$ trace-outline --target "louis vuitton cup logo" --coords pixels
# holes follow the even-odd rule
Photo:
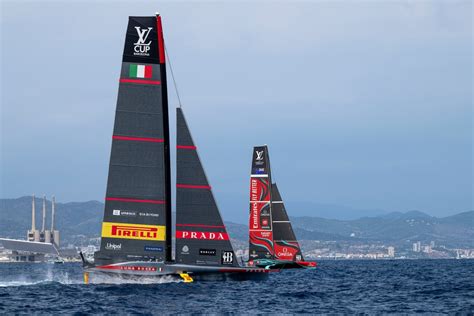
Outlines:
[[[154,28],[150,27],[146,28],[141,28],[137,26],[135,28],[138,34],[138,40],[134,45],[134,55],[139,56],[149,56],[151,41],[146,42],[152,29]]]
[[[256,154],[256,160],[259,161],[263,160],[263,155],[264,151],[257,151],[255,152]]]

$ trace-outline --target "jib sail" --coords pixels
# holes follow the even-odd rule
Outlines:
[[[272,220],[273,226],[274,248],[274,255],[275,259],[291,261],[304,261],[300,247],[295,235],[290,221],[288,216],[282,199],[276,183],[273,183],[272,188]]]
[[[259,146],[253,148],[253,155],[251,172],[250,187],[249,248],[249,260],[256,259],[273,259],[274,257],[271,204],[271,177],[270,164],[267,146]]]
[[[127,30],[120,79],[113,135],[101,239],[100,251],[95,255],[95,261],[100,264],[134,260],[171,260],[171,203],[168,110],[165,61],[163,37],[160,16],[154,17],[130,17]]]
[[[238,266],[234,251],[208,181],[199,157],[196,146],[193,140],[181,108],[177,108],[177,185],[176,220],[176,262],[184,264]]]

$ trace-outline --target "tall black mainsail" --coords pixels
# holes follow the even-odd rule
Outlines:
[[[273,242],[273,230],[271,208],[271,175],[269,155],[267,146],[256,146],[253,150],[250,185],[250,204],[249,227],[249,259],[274,259]]]
[[[177,193],[176,216],[176,263],[184,264],[222,266],[238,266],[234,251],[207,178],[202,165],[194,142],[185,119],[182,109],[178,107],[177,112]]]
[[[161,17],[157,15],[152,17],[129,17],[122,64],[112,144],[102,230],[100,251],[95,254],[96,264],[105,264],[135,260],[171,261],[171,195],[169,139],[168,108],[164,46],[161,22]]]

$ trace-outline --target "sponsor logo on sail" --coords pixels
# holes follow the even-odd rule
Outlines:
[[[134,43],[134,55],[137,56],[150,56],[149,52],[150,50],[151,40],[147,42],[150,33],[153,28],[151,27],[145,28],[141,28],[139,26],[135,27],[136,30],[138,35],[138,39],[136,43]]]
[[[256,154],[256,160],[260,161],[263,160],[263,155],[264,151],[257,151],[255,152]]]
[[[278,257],[292,257],[292,253],[288,251],[288,248],[284,247],[282,250],[277,253]]]
[[[102,237],[140,240],[163,241],[165,240],[165,226],[147,225],[137,224],[119,223],[103,222],[102,231]]]
[[[253,203],[252,206],[252,227],[253,229],[257,229],[259,228],[258,221],[258,203]]]
[[[221,263],[224,265],[234,264],[233,263],[233,252],[231,251],[222,251]]]
[[[113,215],[116,216],[136,216],[136,212],[132,211],[124,210],[120,210],[114,209],[113,211]]]
[[[123,210],[114,209],[112,212],[112,215],[117,216],[128,216],[133,217],[139,215],[137,216],[146,217],[159,217],[159,214],[154,213],[146,211],[141,211]]]
[[[216,254],[216,249],[199,249],[199,255],[208,256],[215,256]]]
[[[106,243],[105,249],[110,250],[112,250],[116,251],[121,250],[122,244],[120,243],[121,244],[108,243],[110,242]]]
[[[296,259],[297,261],[301,261],[302,259],[301,255],[296,255]]]
[[[184,245],[181,250],[181,254],[189,254],[189,247],[186,245]]]
[[[159,252],[163,252],[163,247],[151,246],[146,246],[145,244],[144,249],[146,251]]]
[[[159,214],[148,212],[139,212],[138,214],[139,216],[148,217],[159,217]]]
[[[185,231],[176,231],[176,238],[179,239],[191,239],[212,240],[229,240],[229,237],[227,233],[219,232],[205,232]]]

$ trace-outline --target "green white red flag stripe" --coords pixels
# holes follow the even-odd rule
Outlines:
[[[152,66],[150,65],[130,64],[129,69],[129,77],[132,78],[136,78],[147,79],[152,78]]]

